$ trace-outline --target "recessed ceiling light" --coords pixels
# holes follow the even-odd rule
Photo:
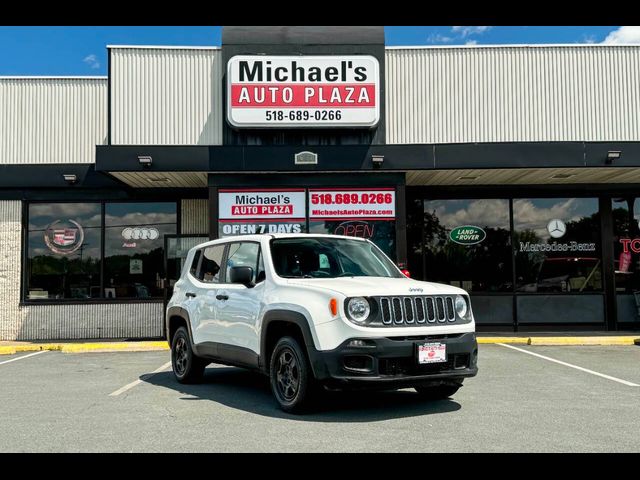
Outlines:
[[[566,173],[560,173],[553,175],[549,178],[554,179],[567,179],[576,176],[576,174]]]
[[[166,183],[170,182],[170,179],[166,177],[162,177],[158,178],[149,178],[148,181],[155,183]]]
[[[458,180],[476,180],[481,176],[479,175],[466,175],[458,177]]]

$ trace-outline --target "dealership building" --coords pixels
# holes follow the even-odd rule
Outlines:
[[[385,47],[384,27],[223,27],[221,47],[108,46],[108,77],[0,77],[0,340],[115,338],[150,338],[163,336],[163,309],[188,249],[201,241],[238,234],[266,232],[335,233],[371,239],[414,278],[455,285],[469,291],[479,331],[626,331],[640,328],[635,292],[640,291],[640,213],[634,211],[640,190],[640,46],[606,45],[550,45]]]

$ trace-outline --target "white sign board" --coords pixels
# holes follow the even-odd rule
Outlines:
[[[237,221],[275,219],[286,220],[298,219],[305,220],[305,189],[273,190],[262,190],[244,189],[242,190],[219,190],[219,221]]]
[[[309,216],[310,220],[348,219],[395,220],[395,188],[379,189],[339,189],[309,190]]]
[[[380,115],[380,77],[379,62],[375,57],[363,55],[339,56],[278,56],[245,55],[232,57],[227,64],[227,120],[234,127],[263,128],[365,127],[369,128],[377,125]]]

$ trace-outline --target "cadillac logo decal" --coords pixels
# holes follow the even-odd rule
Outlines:
[[[84,239],[84,232],[80,224],[74,220],[68,219],[67,221],[57,220],[47,226],[44,232],[44,240],[46,245],[52,252],[63,255],[68,255],[79,249],[83,243]]]

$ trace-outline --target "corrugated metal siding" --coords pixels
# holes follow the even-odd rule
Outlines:
[[[209,231],[209,205],[207,199],[182,199],[181,216],[181,234],[201,234],[208,235]]]
[[[85,339],[104,338],[137,338],[162,337],[163,303],[137,303],[139,304],[50,305],[21,307],[21,324],[16,339],[21,340]]]
[[[20,306],[21,230],[21,201],[0,201],[0,296],[2,307],[0,311],[0,340],[39,340],[101,338],[133,338],[158,337],[162,335],[163,307],[162,303],[53,305]]]
[[[388,143],[446,143],[536,141],[640,141],[640,46],[593,46],[557,47],[511,47],[388,49],[386,53],[386,114]]]
[[[217,145],[222,143],[222,70],[220,50],[192,49],[115,48],[110,50],[111,66],[112,144],[167,145]]]
[[[0,78],[0,164],[76,163],[89,163],[95,161],[95,145],[106,143],[107,123],[107,79],[69,78]]]
[[[0,340],[11,340],[16,339],[20,330],[21,322],[18,306],[20,291],[21,235],[21,201],[0,201],[0,297],[1,301],[0,316]]]

